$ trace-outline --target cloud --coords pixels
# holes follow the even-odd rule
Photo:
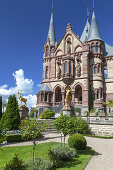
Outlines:
[[[26,96],[22,96],[27,99],[27,107],[31,108],[32,107],[36,107],[36,102],[37,98],[36,95],[32,95],[30,94]]]
[[[32,79],[28,79],[24,77],[24,71],[21,69],[17,71],[14,72],[16,73],[13,73],[13,76],[16,81],[16,86],[14,87],[12,87],[8,89],[8,85],[6,84],[5,84],[2,86],[0,86],[0,95],[5,96],[11,95],[13,94],[17,94],[18,89],[19,89],[21,93],[25,94],[26,93],[31,93],[33,89],[33,81]]]
[[[40,88],[41,86],[41,84],[39,84],[36,86]]]

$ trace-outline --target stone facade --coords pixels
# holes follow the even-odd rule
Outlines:
[[[100,37],[98,27],[96,21],[95,15],[93,10],[93,14],[91,24],[91,28],[90,26],[88,18],[85,28],[81,37],[75,35],[75,34],[72,30],[71,24],[69,23],[66,28],[66,31],[62,39],[59,44],[55,39],[55,34],[53,18],[53,12],[52,12],[48,36],[47,41],[44,46],[43,55],[43,79],[41,89],[37,94],[37,107],[41,112],[47,108],[54,109],[52,108],[62,106],[65,104],[65,100],[66,87],[68,86],[71,88],[72,106],[79,108],[84,112],[90,108],[94,108],[98,110],[104,110],[103,102],[108,100],[113,99],[113,48],[106,44]],[[86,36],[90,33],[89,37]]]

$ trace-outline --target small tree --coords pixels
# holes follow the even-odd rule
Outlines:
[[[64,115],[61,113],[61,116],[56,119],[53,124],[54,124],[54,126],[57,129],[58,132],[63,133],[64,136],[64,145],[65,145],[65,138],[67,134],[69,133],[69,129],[68,129],[68,126],[70,122],[69,117],[68,116]],[[61,139],[61,143],[62,143],[62,139]],[[62,137],[61,138],[62,138]]]
[[[34,114],[36,111],[36,116],[38,114],[38,110],[36,108],[32,107],[31,108],[30,113],[30,117],[33,118],[34,118]]]
[[[22,132],[21,132],[23,139],[30,140],[33,142],[33,161],[35,161],[36,155],[36,144],[37,140],[43,131],[45,131],[47,126],[47,122],[43,121],[44,122],[40,121],[38,121],[35,119],[27,118],[21,121],[20,128]]]
[[[112,106],[113,108],[113,100],[107,100],[109,101],[102,103],[107,106],[108,106],[109,110],[109,114],[111,111]]]
[[[14,94],[12,97],[12,94],[10,97],[9,95],[8,102],[5,113],[4,113],[0,122],[0,128],[8,130],[14,130],[18,129],[18,127],[20,123],[20,117],[18,107],[18,102]]]
[[[2,117],[2,96],[0,96],[0,120]]]

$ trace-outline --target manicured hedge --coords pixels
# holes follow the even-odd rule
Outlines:
[[[80,134],[75,134],[71,136],[70,136],[68,140],[68,145],[72,148],[74,148],[80,150],[85,149],[87,144],[86,140],[84,136]]]
[[[0,139],[0,143],[4,142],[2,141],[13,142],[18,142],[22,141],[22,136],[20,135],[5,135],[7,136],[2,136]]]

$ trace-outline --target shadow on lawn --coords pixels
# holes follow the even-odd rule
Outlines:
[[[82,155],[94,155],[95,151],[90,147],[87,146],[86,149],[82,150],[77,150],[77,154]]]
[[[68,162],[64,162],[60,167],[61,168],[69,168],[77,166],[76,165],[81,163],[81,161],[80,161],[76,158],[74,159],[73,160]]]

